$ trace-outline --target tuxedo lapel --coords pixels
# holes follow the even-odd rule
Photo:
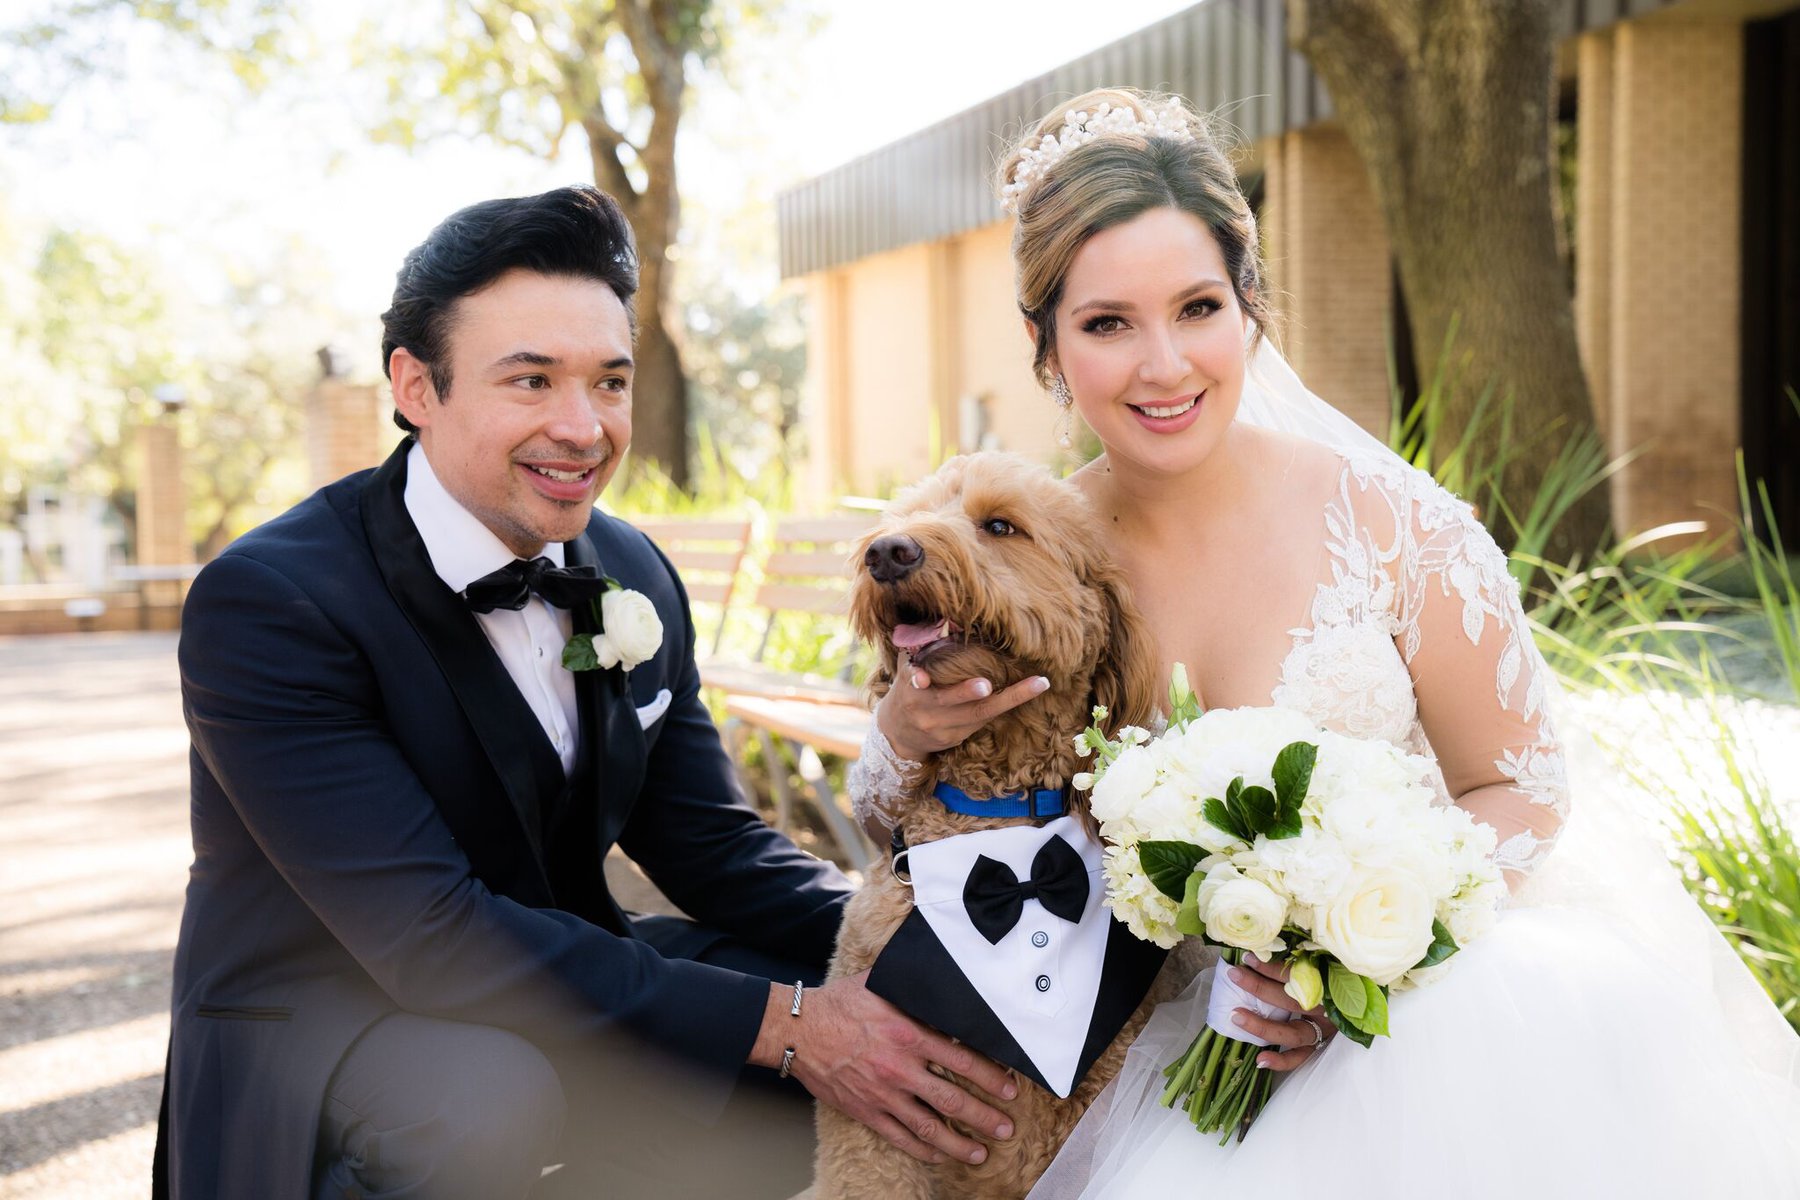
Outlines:
[[[410,441],[403,443],[370,478],[361,497],[362,518],[373,554],[393,599],[429,649],[501,781],[534,858],[538,876],[547,896],[550,884],[544,874],[543,802],[560,794],[566,783],[560,762],[536,718],[504,668],[466,603],[439,578],[405,504],[406,458]]]
[[[578,786],[590,788],[598,810],[597,831],[600,847],[610,847],[617,839],[641,787],[648,753],[624,670],[616,667],[574,672],[582,733],[574,779]],[[570,566],[592,566],[605,573],[591,539],[584,534],[565,544],[565,562]],[[596,634],[602,631],[588,604],[571,611],[575,632]]]

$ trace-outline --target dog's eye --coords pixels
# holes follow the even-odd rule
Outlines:
[[[997,537],[1008,537],[1018,532],[1011,523],[1002,518],[995,517],[984,521],[981,527],[987,534]]]

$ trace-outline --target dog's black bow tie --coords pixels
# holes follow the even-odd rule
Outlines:
[[[1022,883],[1009,866],[985,855],[979,856],[966,881],[962,898],[972,924],[992,944],[996,944],[1018,923],[1025,899],[1036,898],[1050,913],[1072,923],[1078,923],[1086,907],[1090,886],[1086,866],[1078,852],[1061,836],[1052,836],[1034,856],[1030,878]]]
[[[534,592],[555,607],[567,609],[600,596],[606,591],[607,583],[593,566],[557,567],[545,556],[528,561],[519,559],[469,584],[462,593],[470,609],[477,613],[487,613],[497,609],[522,610]]]

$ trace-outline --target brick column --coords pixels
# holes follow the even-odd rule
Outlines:
[[[314,487],[323,486],[355,471],[380,464],[402,434],[391,422],[391,401],[385,389],[351,382],[331,376],[320,381],[306,399],[306,435],[310,477]]]
[[[183,455],[173,415],[166,415],[136,430],[136,564],[140,567],[168,567],[194,563],[193,543],[188,535]],[[161,627],[156,610],[171,611],[180,604],[186,586],[181,579],[147,579],[138,585],[139,628]]]
[[[1615,43],[1611,189],[1610,440],[1619,449],[1642,449],[1615,493],[1615,519],[1624,532],[1638,532],[1670,521],[1704,519],[1717,527],[1737,509],[1734,454],[1740,438],[1741,138],[1743,31],[1736,22],[1632,22],[1619,26]]]
[[[1264,231],[1285,352],[1307,387],[1380,437],[1387,432],[1390,393],[1387,354],[1392,289],[1391,256],[1382,219],[1364,167],[1340,127],[1323,125],[1283,134],[1267,158]]]
[[[1613,457],[1622,452],[1608,437],[1615,424],[1610,407],[1614,398],[1611,377],[1612,241],[1614,209],[1613,169],[1614,65],[1613,33],[1609,30],[1581,35],[1577,48],[1577,167],[1574,306],[1578,341],[1592,396],[1599,430]]]
[[[165,418],[137,429],[136,560],[140,566],[168,566],[193,563],[193,547],[186,528],[186,495],[183,474],[183,455],[174,421]]]

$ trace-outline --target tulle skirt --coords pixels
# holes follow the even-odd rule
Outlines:
[[[1161,1107],[1162,1067],[1184,1051],[1204,1020],[1211,970],[1154,1014],[1114,1084],[1103,1093],[1032,1194],[1033,1199],[1259,1195],[1300,1184],[1333,1200],[1570,1198],[1800,1198],[1800,1043],[1642,834],[1608,823],[1608,806],[1592,804],[1527,891],[1490,934],[1459,953],[1440,982],[1391,997],[1390,1036],[1365,1049],[1342,1037],[1282,1081],[1243,1143],[1197,1133],[1184,1113]]]

